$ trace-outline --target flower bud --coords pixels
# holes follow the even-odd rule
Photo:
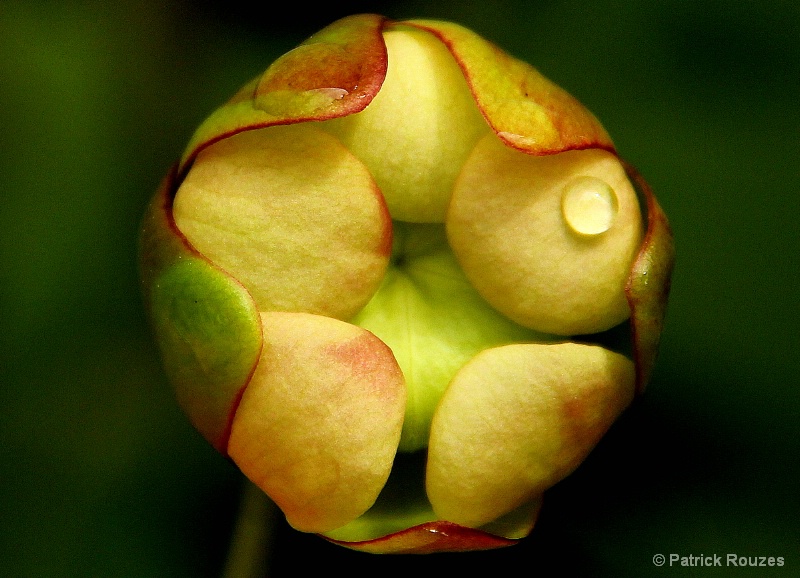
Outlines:
[[[432,21],[393,22],[371,14],[338,20],[283,56],[215,112],[199,128],[152,201],[143,224],[140,252],[144,297],[168,375],[180,403],[197,429],[280,507],[293,527],[361,551],[422,552],[485,549],[511,545],[531,531],[545,490],[573,471],[646,383],[653,366],[664,316],[673,260],[673,243],[667,220],[644,180],[618,157],[608,133],[582,105],[529,66],[456,24]]]

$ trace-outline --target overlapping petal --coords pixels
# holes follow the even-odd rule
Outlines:
[[[202,151],[176,193],[173,214],[178,228],[200,252],[240,281],[254,298],[260,311],[304,311],[347,320],[363,307],[381,283],[391,251],[391,223],[382,197],[366,167],[334,138],[310,125],[291,125],[241,133],[216,143]]]
[[[174,187],[174,170],[164,181],[149,207],[144,220],[140,241],[140,264],[144,299],[167,373],[175,390],[177,399],[196,428],[220,451],[225,453],[232,418],[242,392],[255,368],[262,345],[261,327],[256,306],[247,290],[235,279],[211,263],[194,249],[176,227],[171,214],[171,193]]]
[[[495,308],[522,325],[544,332],[566,335],[594,333],[606,330],[626,320],[631,314],[624,290],[631,263],[641,243],[641,214],[636,194],[621,164],[613,154],[601,149],[578,150],[543,156],[527,155],[507,146],[491,133],[479,143],[466,163],[456,184],[447,219],[448,237],[466,274],[478,290]],[[596,216],[598,212],[606,218],[601,227],[584,219],[584,213]],[[572,193],[587,195],[592,202],[587,205],[572,201]]]
[[[261,314],[265,343],[257,368],[242,398],[233,422],[228,452],[244,473],[278,504],[294,527],[307,532],[323,532],[337,528],[360,516],[373,504],[388,478],[399,441],[405,405],[405,390],[403,376],[389,348],[369,332],[339,320],[313,314],[269,312]]]
[[[558,344],[518,344],[485,350],[464,366],[454,378],[439,405],[432,423],[426,481],[428,494],[435,512],[442,518],[469,527],[479,527],[508,513],[538,496],[577,467],[633,397],[635,376],[632,362],[623,356],[599,346],[565,342]]]
[[[179,400],[196,427],[282,508],[291,525],[361,551],[417,553],[503,547],[530,533],[545,490],[575,468],[650,377],[664,316],[674,253],[668,222],[646,182],[618,157],[607,131],[578,101],[530,67],[458,24],[423,20],[392,22],[375,15],[358,15],[334,23],[282,57],[217,110],[195,132],[181,160],[157,194],[145,218],[141,246],[144,295],[167,370]],[[629,325],[631,359],[608,348],[608,337],[591,335]]]
[[[341,19],[312,36],[300,46],[277,60],[261,75],[246,85],[227,103],[211,114],[194,133],[182,157],[179,172],[183,173],[202,149],[211,144],[239,132],[276,125],[334,118],[363,110],[377,94],[386,74],[387,56],[381,33],[386,18],[376,15],[359,15]]]

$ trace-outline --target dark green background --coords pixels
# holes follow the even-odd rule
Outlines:
[[[288,3],[283,13],[238,2],[29,2],[0,0],[0,507],[0,573],[4,576],[218,576],[236,508],[240,476],[192,430],[173,402],[140,310],[134,255],[138,222],[151,192],[202,118],[275,58],[330,21],[352,12],[375,11],[394,17],[428,16],[457,20],[528,61],[579,98],[600,117],[624,155],[647,177],[671,219],[677,242],[678,262],[660,361],[651,385],[574,475],[549,492],[538,526],[523,544],[500,552],[392,559],[352,553],[278,525],[271,575],[286,577],[320,562],[360,575],[390,568],[533,576],[554,565],[563,576],[800,575],[800,404],[797,348],[800,193],[800,6],[795,0],[729,3],[720,1],[470,2],[337,2],[316,10],[308,3]],[[650,560],[656,553],[784,556],[783,569],[655,568]]]

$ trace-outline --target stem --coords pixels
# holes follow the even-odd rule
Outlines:
[[[223,573],[221,578],[264,578],[267,574],[270,542],[271,544],[276,509],[274,505],[262,491],[250,481],[245,479],[237,519],[234,527],[229,550]]]

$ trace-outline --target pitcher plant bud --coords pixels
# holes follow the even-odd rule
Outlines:
[[[428,552],[485,549],[511,545],[531,532],[544,492],[575,469],[648,380],[656,356],[673,264],[673,243],[667,220],[645,181],[619,157],[606,131],[582,105],[531,67],[455,23],[421,20],[395,22],[376,15],[357,15],[333,23],[276,61],[203,122],[154,197],[143,222],[140,251],[144,297],[167,373],[179,402],[196,428],[281,508],[291,526],[355,549],[372,552]]]

